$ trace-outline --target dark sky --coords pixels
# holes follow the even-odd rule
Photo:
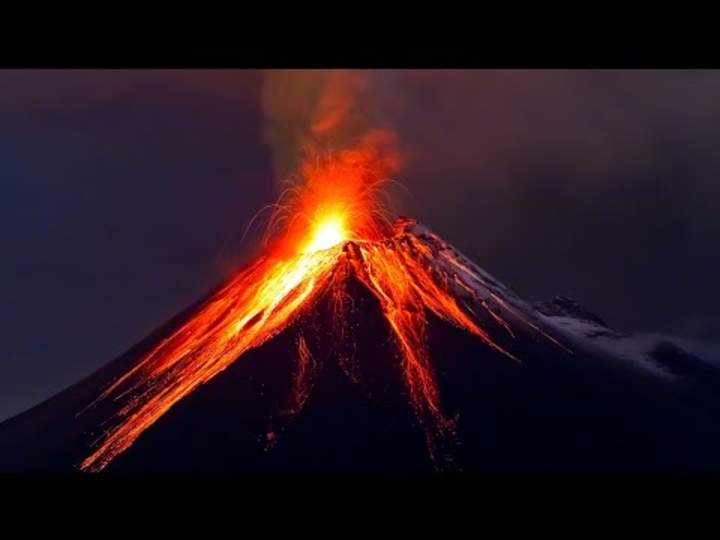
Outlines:
[[[619,329],[659,332],[715,340],[720,337],[720,152],[720,72],[714,71],[386,71],[374,73],[367,93],[399,136],[408,165],[398,179],[413,193],[399,201],[405,212],[419,218],[528,300],[547,299],[558,293],[571,295]],[[0,362],[0,419],[20,411],[69,385],[115,357],[220,280],[247,254],[251,241],[239,242],[245,226],[257,209],[273,200],[277,193],[272,154],[264,141],[261,72],[204,71],[0,71],[0,276],[3,319],[0,334],[4,349]]]

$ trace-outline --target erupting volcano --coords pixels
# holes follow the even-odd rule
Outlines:
[[[454,423],[444,415],[426,343],[426,311],[465,330],[512,361],[519,359],[494,340],[480,322],[476,310],[483,310],[492,320],[494,326],[513,336],[513,331],[504,314],[513,309],[495,295],[480,296],[477,285],[484,281],[464,259],[428,232],[419,235],[412,220],[402,219],[391,225],[377,197],[395,160],[382,151],[383,137],[373,136],[364,140],[360,147],[335,154],[314,155],[302,166],[302,183],[291,191],[271,220],[272,228],[285,221],[285,229],[268,249],[206,301],[169,336],[160,341],[129,370],[110,385],[97,400],[112,399],[121,403],[110,427],[81,466],[84,470],[99,471],[127,448],[177,402],[235,362],[243,360],[243,353],[264,343],[314,307],[320,297],[332,297],[335,339],[353,339],[347,323],[352,301],[346,290],[351,275],[366,287],[378,301],[400,358],[405,385],[413,408],[426,433],[428,448],[433,456],[438,438],[452,436]],[[314,353],[301,333],[298,339],[298,372],[294,391],[299,409],[309,392],[307,371]],[[563,346],[528,321],[524,322],[550,340]]]

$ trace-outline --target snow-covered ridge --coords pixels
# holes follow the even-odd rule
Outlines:
[[[708,377],[714,379],[720,376],[720,365],[699,352],[699,348],[686,346],[684,340],[660,334],[642,333],[623,333],[610,328],[602,319],[584,309],[575,300],[565,297],[559,296],[548,302],[537,303],[533,306],[537,317],[550,326],[587,346],[603,352],[613,357],[631,362],[637,367],[665,379],[674,381],[680,378],[687,378],[706,381]]]
[[[498,304],[511,314],[518,310],[524,317],[543,326],[570,346],[576,345],[623,361],[651,375],[670,381],[682,378],[705,378],[709,372],[720,374],[720,358],[716,360],[706,357],[700,347],[687,347],[688,341],[658,334],[618,332],[610,327],[603,319],[582,307],[573,299],[559,296],[550,301],[531,304],[525,301],[509,288],[481,268],[422,224],[408,218],[401,218],[396,223],[397,234],[410,234],[423,240],[437,255],[435,262],[447,275],[456,275],[466,284],[471,285],[475,296],[491,303]]]
[[[451,273],[457,274],[467,283],[473,284],[475,289],[483,297],[487,297],[492,292],[524,311],[529,311],[530,306],[525,302],[514,292],[481,268],[452,246],[444,241],[427,227],[409,218],[401,218],[398,222],[402,228],[402,232],[408,233],[422,239],[436,250],[441,257],[438,257],[437,262],[441,267]]]
[[[591,320],[566,314],[549,314],[545,308],[548,304],[544,303],[542,311],[536,310],[538,318],[559,332],[572,338],[592,350],[598,350],[611,356],[634,363],[636,367],[650,372],[655,375],[665,378],[674,379],[673,373],[654,360],[650,354],[658,343],[655,339],[650,340],[643,336],[636,336],[620,333]]]

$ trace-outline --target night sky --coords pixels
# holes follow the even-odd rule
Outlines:
[[[402,212],[417,217],[528,301],[568,294],[621,330],[655,332],[700,339],[712,344],[720,341],[720,159],[720,71],[384,71],[372,73],[364,95],[375,116],[397,132],[407,165],[398,178],[412,195],[396,194]],[[4,349],[0,362],[0,420],[34,405],[116,357],[221,280],[256,249],[257,233],[240,240],[246,225],[257,210],[277,197],[277,154],[271,151],[263,100],[265,74],[257,71],[0,71],[0,240],[3,255],[0,274],[3,319],[0,334]],[[288,103],[297,98],[297,88],[287,88]]]

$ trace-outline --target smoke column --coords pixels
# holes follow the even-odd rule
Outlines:
[[[353,146],[365,135],[378,131],[391,132],[390,126],[381,113],[381,106],[373,90],[377,83],[378,75],[369,72],[357,70],[283,70],[265,72],[262,90],[262,103],[265,119],[263,134],[266,142],[271,148],[276,176],[282,180],[297,169],[300,161],[308,151],[308,147],[317,147],[330,151],[346,149]]]

